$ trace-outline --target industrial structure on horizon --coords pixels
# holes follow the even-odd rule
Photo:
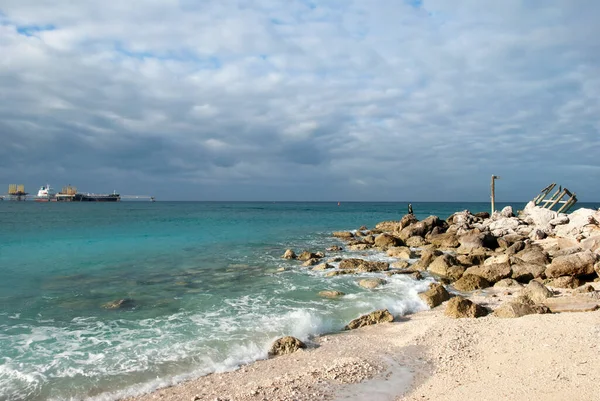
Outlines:
[[[33,196],[26,192],[24,184],[9,184],[7,195],[0,195],[0,200],[19,201],[25,201],[29,199],[39,202],[118,202],[124,199],[147,199],[153,202],[155,201],[155,196],[137,195],[121,195],[114,190],[113,193],[105,194],[86,193],[78,192],[76,187],[69,185],[63,187],[61,191],[57,193],[51,186],[47,184],[40,187],[37,195]]]

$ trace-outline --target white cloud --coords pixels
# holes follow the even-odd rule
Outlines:
[[[210,183],[213,191],[244,200],[248,195],[239,183],[255,187],[264,199],[309,199],[308,190],[323,186],[313,199],[392,199],[399,193],[411,193],[411,199],[440,199],[435,187],[442,185],[464,189],[465,193],[443,193],[450,199],[487,199],[478,181],[494,173],[502,176],[508,199],[527,199],[530,189],[560,179],[584,198],[598,199],[600,192],[592,174],[600,164],[600,70],[600,29],[596,23],[600,4],[593,1],[548,1],[534,5],[516,0],[497,2],[424,0],[420,6],[392,0],[323,2],[312,9],[305,1],[149,1],[143,3],[116,1],[43,2],[30,0],[4,0],[0,10],[0,134],[7,146],[0,148],[0,181],[13,181],[14,165],[22,165],[25,178],[34,186],[47,179],[47,171],[57,171],[56,180],[94,182],[94,170],[106,165],[115,187],[170,182]],[[210,199],[211,194],[191,187],[182,197]],[[48,151],[73,154],[70,158],[44,158]]]

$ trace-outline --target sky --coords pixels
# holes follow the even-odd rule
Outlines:
[[[496,194],[497,201],[527,201],[553,181],[577,193],[580,201],[600,201],[600,23],[599,0],[367,0],[200,0],[76,0],[0,0],[0,194],[12,183],[23,183],[30,193],[47,183],[57,188],[70,183],[82,191],[156,196],[158,200],[488,201],[491,175],[497,175]]]

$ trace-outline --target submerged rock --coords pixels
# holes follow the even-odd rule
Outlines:
[[[363,279],[358,282],[358,285],[364,288],[371,289],[377,288],[378,287],[387,283],[386,280],[384,280],[380,278],[365,278],[367,279]]]
[[[471,301],[460,296],[453,297],[455,298],[450,299],[446,306],[445,315],[454,318],[475,318],[479,317],[486,316],[488,313],[487,309]]]
[[[125,299],[121,299],[106,303],[101,306],[106,309],[124,309],[133,308],[137,305],[136,304],[134,300],[129,298],[123,298]]]
[[[387,322],[392,322],[394,319],[393,315],[386,309],[384,310],[378,310],[366,315],[360,317],[351,321],[348,325],[344,327],[344,330],[348,330],[355,329],[366,326],[371,325]]]
[[[334,290],[324,290],[326,291],[321,291],[317,294],[320,296],[324,298],[337,298],[341,297],[345,295],[345,293],[340,291]]]
[[[291,336],[286,336],[276,340],[269,351],[269,356],[278,356],[288,354],[295,352],[299,349],[307,347],[301,340]]]

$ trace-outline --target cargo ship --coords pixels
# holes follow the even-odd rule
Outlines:
[[[40,188],[37,195],[34,199],[37,202],[44,202],[57,201],[56,194],[57,196],[56,191],[47,184]]]
[[[120,194],[114,192],[111,194],[94,194],[86,193],[88,194],[81,193],[77,193],[72,197],[72,201],[77,202],[116,202],[121,201]]]
[[[77,192],[77,188],[73,186],[69,185],[62,188],[61,192],[56,195],[56,200],[62,202],[116,202],[121,200],[121,196],[116,191],[111,194],[103,194],[83,193]]]

